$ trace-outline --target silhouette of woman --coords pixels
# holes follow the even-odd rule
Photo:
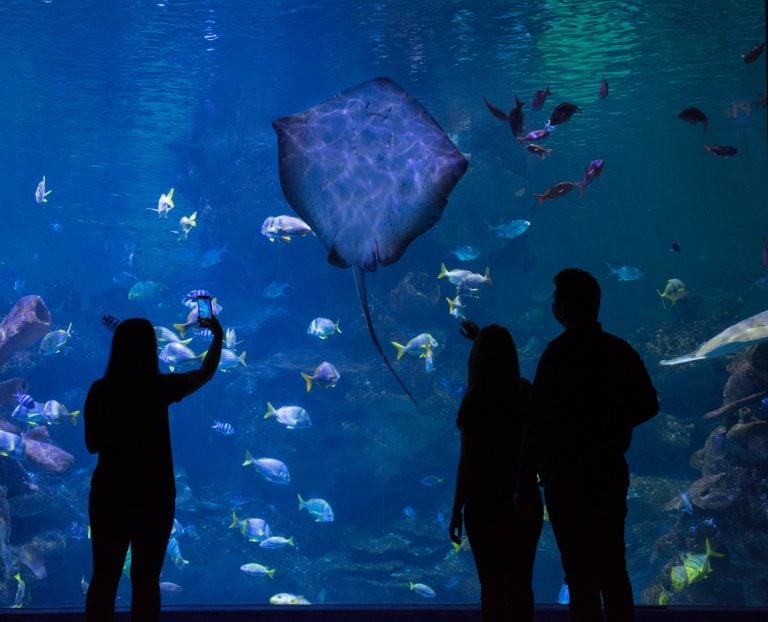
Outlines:
[[[92,476],[89,503],[93,564],[93,573],[86,599],[86,622],[108,622],[114,619],[116,592],[129,545],[131,546],[132,620],[146,622],[160,620],[160,574],[173,522],[175,506],[175,483],[167,407],[197,390],[214,376],[221,356],[223,331],[217,319],[200,320],[200,325],[209,328],[213,334],[213,340],[200,368],[186,373],[163,374],[159,372],[156,340],[153,325],[143,317],[121,321],[115,329],[106,373],[90,386],[84,409],[86,447],[90,453],[98,453],[98,462]]]
[[[534,614],[534,599],[531,585],[535,553],[543,521],[543,509],[540,498],[537,510],[524,517],[514,511],[514,498],[523,429],[532,385],[519,375],[519,366],[515,342],[507,329],[495,324],[480,329],[474,322],[466,321],[462,323],[462,334],[473,341],[468,363],[468,388],[459,409],[457,423],[461,433],[461,445],[452,515],[449,527],[450,537],[457,545],[461,544],[462,526],[464,522],[476,565],[481,589],[482,622],[532,621]],[[530,496],[539,495],[534,471],[528,481],[517,484],[527,485]]]

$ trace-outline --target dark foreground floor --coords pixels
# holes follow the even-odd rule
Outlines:
[[[256,621],[283,622],[480,622],[479,609],[475,607],[411,608],[355,607],[327,607],[314,605],[310,607],[293,606],[219,609],[205,608],[190,610],[169,608],[163,610],[162,622],[252,622]],[[768,622],[768,609],[749,609],[677,608],[643,607],[637,609],[637,622]],[[82,610],[4,610],[0,615],[0,619],[15,622],[80,622],[83,618]],[[567,608],[560,606],[542,607],[536,609],[536,622],[568,622]],[[117,622],[130,622],[129,612],[122,611],[117,616]]]

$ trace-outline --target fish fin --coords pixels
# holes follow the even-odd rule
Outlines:
[[[174,188],[171,188],[167,194],[166,197],[166,202],[171,208],[175,207],[175,205],[173,201],[173,198]]]
[[[267,405],[268,409],[268,410],[264,417],[266,419],[274,415],[276,411],[273,406],[269,401]]]
[[[405,351],[405,346],[403,346],[403,345],[393,341],[392,344],[396,348],[397,352],[397,356],[396,360],[400,360],[402,357]]]
[[[236,527],[238,523],[238,520],[235,512],[233,510],[232,514],[232,518],[233,516],[232,522],[229,527],[230,529]]]
[[[578,181],[573,184],[579,187],[579,198],[582,198],[584,193],[585,187],[585,185],[583,181]]]
[[[299,510],[301,510],[304,506],[304,501],[301,496],[302,495],[298,494],[299,506]]]
[[[342,331],[339,327],[340,318],[336,323],[335,326],[336,332],[340,333],[341,335]]]
[[[270,579],[272,579],[274,578],[274,574],[276,569],[268,569],[266,572]]]
[[[665,366],[670,366],[692,361],[701,360],[707,358],[706,356],[696,355],[694,352],[671,359],[662,360],[658,363]]]
[[[306,383],[306,389],[308,393],[311,390],[313,378],[308,374],[301,372],[301,375],[304,379]]]
[[[359,299],[361,304],[372,341],[374,345],[386,364],[390,371],[401,387],[416,406],[417,404],[416,400],[403,382],[397,374],[384,353],[376,335],[373,325],[368,304],[367,295],[363,270],[358,266],[353,266],[353,273]]]
[[[174,327],[172,328],[176,329],[179,333],[180,337],[184,338],[185,334],[186,334],[187,326],[185,323],[175,323],[171,325]]]
[[[71,420],[71,424],[74,426],[78,425],[77,424],[77,417],[80,413],[79,409],[74,411],[72,411],[69,413]]]
[[[246,449],[246,459],[243,464],[242,466],[247,466],[253,463],[253,457],[250,451]]]
[[[247,366],[245,361],[246,355],[246,351],[242,351],[244,352],[238,357],[238,362],[241,363],[244,367]]]
[[[490,269],[487,265],[484,275],[484,276],[487,281],[487,282],[489,285],[493,285],[493,283],[490,276]]]

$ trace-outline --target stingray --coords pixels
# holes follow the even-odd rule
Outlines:
[[[731,326],[702,344],[693,352],[671,359],[659,361],[661,365],[675,365],[691,361],[720,357],[743,349],[757,343],[768,341],[768,311],[763,311]]]
[[[365,273],[396,262],[415,238],[430,229],[440,218],[449,194],[467,169],[468,162],[428,112],[410,95],[390,79],[380,77],[350,88],[303,112],[277,119],[272,123],[277,135],[279,174],[282,191],[290,206],[311,228],[328,252],[328,263],[341,268],[352,267],[359,298],[373,343],[401,387],[415,403],[415,399],[394,370],[382,349],[372,324],[367,297]]]

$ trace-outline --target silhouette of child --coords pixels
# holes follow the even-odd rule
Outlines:
[[[93,562],[93,574],[86,597],[86,621],[91,622],[108,622],[114,619],[115,598],[127,551],[131,546],[132,620],[144,622],[160,620],[160,574],[174,518],[176,492],[167,406],[194,392],[211,379],[217,368],[222,350],[223,330],[216,317],[200,321],[200,325],[211,330],[214,337],[199,369],[182,373],[161,374],[159,370],[155,332],[152,324],[144,318],[126,319],[116,326],[106,373],[90,386],[84,409],[86,447],[90,453],[98,453],[98,462],[92,477],[89,501],[89,509]]]
[[[459,409],[457,423],[461,433],[461,444],[452,514],[449,530],[452,541],[460,546],[463,523],[470,542],[480,582],[482,619],[486,622],[517,620],[531,621],[534,615],[534,599],[531,585],[534,559],[543,519],[540,497],[537,511],[529,512],[525,518],[517,514],[513,504],[524,422],[531,388],[530,382],[520,376],[516,346],[508,329],[495,324],[480,328],[471,321],[464,321],[461,330],[462,334],[473,341],[468,361],[468,387]],[[539,494],[534,472],[529,478],[528,498],[532,499]]]

